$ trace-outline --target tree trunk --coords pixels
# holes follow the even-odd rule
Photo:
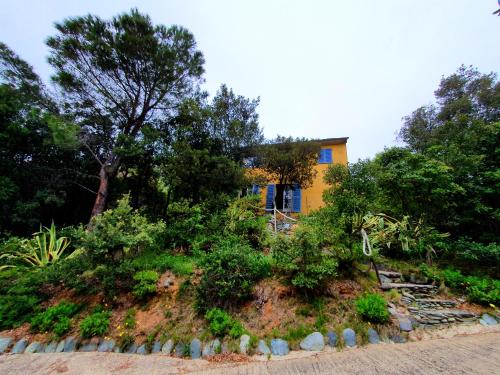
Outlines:
[[[100,182],[97,194],[91,215],[91,218],[102,213],[106,208],[109,190],[109,185],[111,180],[115,177],[119,167],[120,163],[120,159],[115,155],[112,152],[101,167],[99,174]]]

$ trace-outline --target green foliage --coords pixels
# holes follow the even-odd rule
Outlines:
[[[192,257],[180,254],[178,255],[174,255],[168,252],[147,251],[140,254],[136,257],[126,262],[133,269],[138,271],[147,270],[154,270],[160,273],[170,270],[175,274],[181,276],[188,276],[194,272],[194,258]]]
[[[303,228],[298,228],[291,237],[281,236],[277,237],[272,246],[272,255],[278,270],[290,278],[292,284],[299,289],[305,292],[317,290],[320,285],[327,279],[336,275],[337,271],[338,262],[330,250],[322,248],[319,238],[316,232],[305,227]]]
[[[201,205],[190,205],[188,200],[180,200],[169,205],[166,220],[168,224],[165,230],[165,242],[175,248],[176,247],[189,246],[199,233],[204,229],[203,222],[203,211]]]
[[[136,310],[132,308],[127,310],[124,319],[124,328],[128,329],[132,329],[135,328],[136,324],[136,318],[135,320],[136,314]]]
[[[497,243],[484,244],[464,239],[461,239],[453,243],[452,250],[458,259],[468,263],[473,262],[478,265],[495,267],[500,265],[500,245]]]
[[[71,329],[71,324],[70,318],[71,318],[79,311],[79,306],[75,304],[64,301],[61,301],[59,304],[48,308],[44,311],[36,315],[31,321],[31,329],[36,332],[46,332],[50,331],[54,332],[57,336],[61,336]]]
[[[40,231],[34,234],[32,240],[26,240],[21,242],[21,251],[15,251],[8,253],[14,260],[20,260],[30,266],[39,267],[45,267],[58,261],[70,243],[69,239],[65,237],[57,237],[56,230],[53,221],[50,228],[40,226]]]
[[[377,294],[366,294],[356,300],[356,311],[363,319],[373,323],[386,323],[389,319],[389,313],[387,309],[387,304],[384,298]]]
[[[94,310],[94,312],[86,317],[80,324],[80,331],[83,338],[90,338],[95,336],[100,337],[104,335],[108,331],[110,322],[109,317],[110,319],[111,313],[108,311],[104,311],[98,308]]]
[[[244,328],[241,323],[231,317],[228,313],[223,310],[216,308],[214,308],[207,311],[205,315],[205,319],[207,320],[209,329],[212,334],[217,337],[223,337],[227,335],[234,339],[238,338],[246,332]]]
[[[247,244],[237,237],[228,237],[217,244],[213,247],[211,252],[204,256],[201,263],[203,270],[203,274],[199,285],[197,289],[197,306],[199,310],[203,311],[211,307],[226,307],[231,304],[235,304],[249,297],[254,283],[268,274],[270,269],[269,259],[261,253],[255,251]]]
[[[0,329],[9,329],[20,325],[28,320],[33,312],[37,309],[40,299],[31,295],[4,295],[0,297]]]
[[[258,248],[262,247],[268,239],[268,232],[266,231],[267,217],[261,215],[262,211],[258,210],[261,205],[260,199],[260,195],[251,195],[239,199],[233,200],[229,205],[226,211],[227,219],[225,229],[228,232],[234,235],[242,237],[246,241],[250,243],[253,247]]]
[[[138,298],[142,299],[148,296],[156,293],[156,283],[158,282],[159,276],[157,272],[153,271],[140,271],[135,274],[133,278],[136,282],[136,284],[133,289],[133,294]]]
[[[149,223],[147,219],[131,207],[129,203],[130,197],[126,195],[119,200],[116,208],[107,210],[100,215],[93,217],[91,221],[91,231],[82,231],[80,245],[85,249],[86,253],[92,260],[95,264],[110,263],[114,263],[138,255],[144,250],[153,249],[157,246],[156,241],[158,235],[164,232],[165,226],[164,222]]]

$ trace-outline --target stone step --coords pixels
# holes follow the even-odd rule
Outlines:
[[[428,284],[422,284],[402,283],[382,283],[381,288],[385,290],[392,289],[408,289],[413,291],[428,292],[433,291],[437,291],[437,286]]]
[[[477,321],[478,317],[477,315],[471,312],[462,310],[454,309],[424,309],[412,307],[408,307],[408,310],[417,322],[424,327],[427,326],[439,325],[457,323],[469,323]]]
[[[379,275],[382,275],[392,279],[393,278],[400,278],[402,276],[401,273],[393,271],[378,271]]]

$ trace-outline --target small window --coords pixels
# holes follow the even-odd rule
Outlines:
[[[318,163],[323,164],[333,163],[332,156],[332,149],[330,148],[323,148],[325,149],[321,149],[320,152]]]

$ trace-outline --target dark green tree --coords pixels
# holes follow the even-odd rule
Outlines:
[[[48,39],[47,43],[50,48],[49,61],[56,71],[53,80],[61,87],[64,103],[63,109],[71,114],[81,128],[80,138],[99,164],[99,186],[91,216],[99,214],[105,209],[111,182],[117,175],[122,161],[117,149],[140,137],[145,125],[155,126],[164,121],[184,98],[196,90],[202,76],[204,59],[197,49],[193,35],[183,27],[154,25],[149,17],[133,10],[106,21],[92,15],[70,18],[56,24],[58,34]]]

